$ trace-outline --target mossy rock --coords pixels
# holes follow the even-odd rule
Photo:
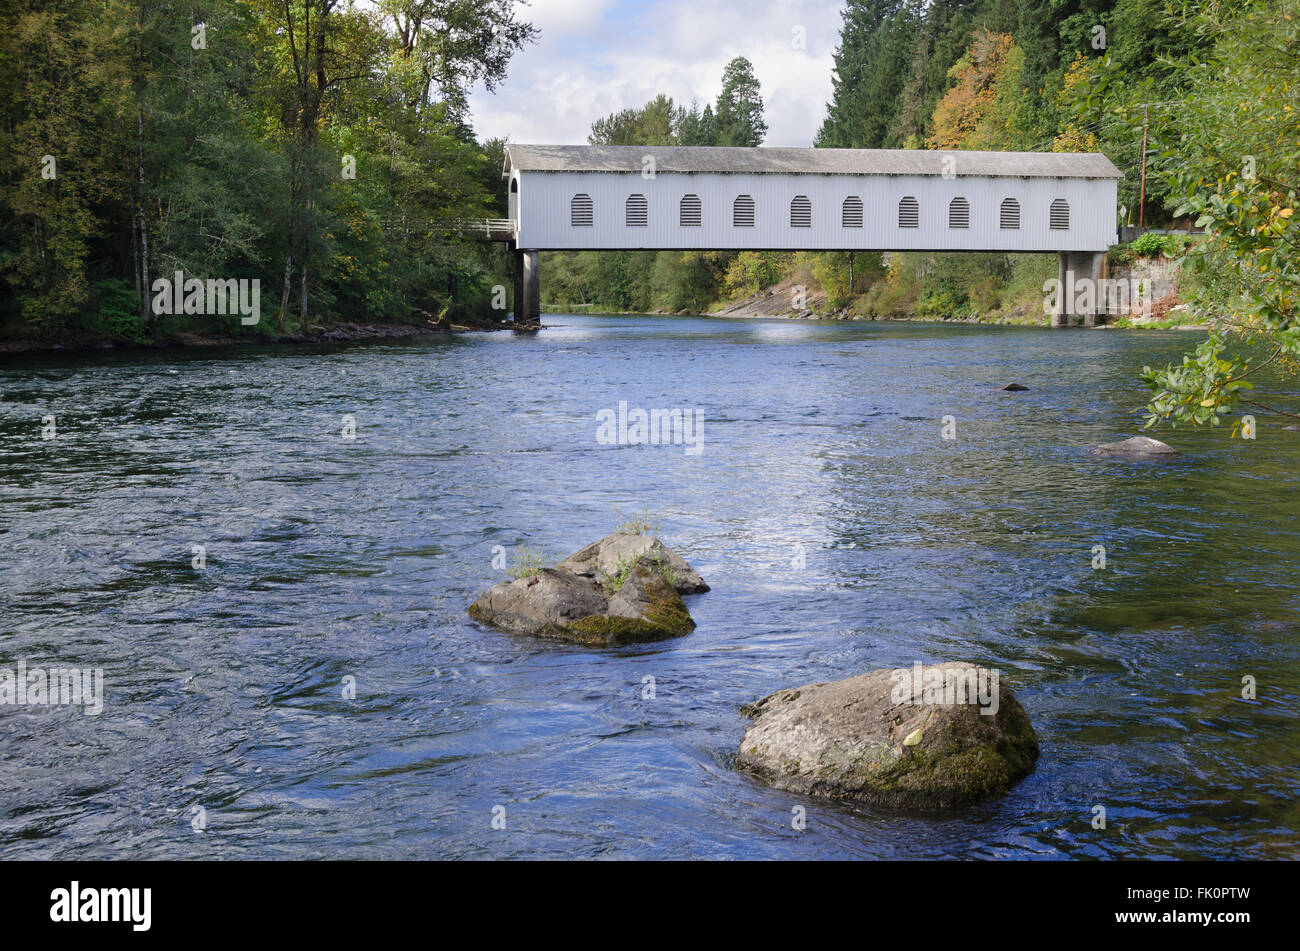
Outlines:
[[[689,633],[696,627],[679,593],[679,586],[698,587],[698,575],[683,581],[683,573],[673,568],[674,561],[686,565],[678,556],[666,557],[662,545],[655,539],[654,544],[642,546],[640,553],[630,561],[620,563],[611,575],[591,569],[580,574],[564,566],[574,559],[525,578],[499,584],[480,596],[467,611],[473,620],[518,633],[593,646],[611,646],[676,638]]]
[[[779,691],[741,709],[755,720],[741,741],[736,767],[780,788],[805,794],[893,808],[959,808],[1005,793],[1033,769],[1039,753],[1037,738],[1026,712],[993,671],[962,662],[918,668],[917,684],[937,684],[936,691],[912,691],[914,670],[880,670],[839,681]]]

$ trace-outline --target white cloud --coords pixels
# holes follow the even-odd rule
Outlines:
[[[536,0],[518,14],[541,28],[539,42],[513,58],[507,78],[493,95],[479,89],[470,97],[475,129],[480,138],[506,136],[515,142],[584,144],[594,120],[619,109],[640,106],[661,92],[681,103],[714,101],[720,89],[723,66],[738,54],[750,59],[761,84],[769,130],[766,146],[811,146],[831,94],[832,52],[838,43],[841,20],[839,6],[814,0],[753,0],[743,5],[735,0],[669,0],[651,5],[624,0]],[[803,50],[796,48],[796,27],[802,27]]]
[[[587,32],[601,20],[605,12],[615,5],[614,0],[532,0],[527,6],[519,5],[518,19],[530,22],[552,37]]]

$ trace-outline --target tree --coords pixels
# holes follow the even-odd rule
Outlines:
[[[722,79],[722,89],[717,100],[716,119],[718,144],[724,146],[754,147],[761,144],[767,133],[767,126],[763,117],[763,103],[759,84],[749,60],[739,55],[725,66]]]
[[[919,0],[849,0],[844,10],[840,45],[834,56],[833,96],[816,144],[825,147],[879,148],[902,143],[892,141],[891,132],[895,127],[901,99],[917,44],[916,38],[922,7]],[[927,101],[924,112],[928,115],[930,105]]]
[[[690,110],[680,109],[677,124],[677,144],[685,146],[710,146],[717,145],[716,126],[711,105],[706,104],[702,111],[696,101],[692,101]]]
[[[1016,111],[1021,98],[1020,83],[1023,57],[1010,34],[979,30],[974,35],[970,47],[948,73],[955,83],[935,107],[927,146],[935,149],[1012,150],[1021,138],[1017,133]]]
[[[127,195],[120,156],[126,151],[123,132],[129,112],[130,80],[122,48],[127,45],[126,10],[120,5],[71,0],[56,10],[39,3],[7,5],[0,15],[0,64],[3,68],[4,97],[0,100],[0,152],[4,157],[4,215],[0,217],[0,266],[26,324],[43,332],[56,330],[91,297],[96,268],[91,250],[102,251],[108,218],[126,206]]]
[[[683,120],[683,111],[676,108],[671,98],[661,94],[638,109],[628,108],[596,120],[588,137],[589,143],[595,145],[635,145],[658,146],[677,144],[678,132]]]
[[[467,130],[468,90],[479,81],[491,92],[505,76],[507,65],[514,52],[535,41],[539,31],[532,25],[515,19],[515,0],[378,0],[379,8],[397,36],[397,57],[409,67],[410,84],[406,87],[407,105],[413,107],[442,104],[451,122]]]
[[[1300,4],[1295,0],[1255,0],[1230,13],[1206,6],[1193,16],[1194,29],[1213,40],[1213,51],[1203,61],[1194,54],[1181,62],[1191,80],[1161,121],[1168,127],[1165,139],[1178,145],[1167,150],[1161,172],[1180,202],[1175,214],[1194,214],[1209,236],[1191,258],[1205,285],[1192,305],[1215,326],[1211,335],[1179,364],[1142,372],[1152,392],[1146,426],[1162,422],[1219,425],[1223,416],[1242,405],[1282,412],[1252,397],[1253,378],[1267,366],[1295,374],[1300,353],[1300,228],[1294,223],[1300,182],[1300,88],[1296,82],[1295,65],[1300,59]]]
[[[515,19],[515,0],[69,0],[56,5],[15,0],[0,7],[0,273],[0,317],[12,331],[33,335],[161,337],[182,329],[173,318],[155,320],[150,308],[153,276],[180,270],[193,279],[254,279],[281,289],[279,329],[286,329],[292,304],[299,326],[340,314],[423,320],[422,309],[465,308],[486,314],[491,285],[503,282],[504,254],[482,242],[469,244],[449,220],[501,214],[500,143],[476,144],[464,107],[466,90],[478,81],[491,88],[502,77],[511,53],[536,33]],[[186,315],[184,330],[239,330],[229,316]]]

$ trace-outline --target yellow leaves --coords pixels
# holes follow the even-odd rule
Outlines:
[[[918,728],[910,733],[903,741],[903,746],[907,747],[916,746],[921,743],[923,736],[923,728]]]
[[[1199,405],[1204,408],[1205,407],[1211,407],[1216,405],[1216,400],[1212,398],[1200,401]]]
[[[1293,213],[1293,208],[1284,208],[1276,211],[1276,216],[1283,219],[1291,217]]]
[[[928,147],[934,149],[974,148],[992,149],[1005,148],[1016,103],[1015,98],[1023,57],[1009,34],[992,32],[986,29],[973,34],[970,46],[948,73],[955,83],[936,104],[931,116],[931,132],[926,141]]]

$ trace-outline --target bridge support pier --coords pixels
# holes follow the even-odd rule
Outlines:
[[[517,250],[514,255],[514,321],[516,330],[540,330],[540,295],[538,261],[538,251]]]
[[[1090,328],[1096,326],[1096,316],[1105,308],[1105,296],[1103,290],[1106,266],[1106,252],[1058,252],[1058,276],[1060,291],[1058,295],[1056,311],[1051,317],[1052,327],[1062,327],[1071,325],[1073,317],[1082,317],[1083,327]]]

